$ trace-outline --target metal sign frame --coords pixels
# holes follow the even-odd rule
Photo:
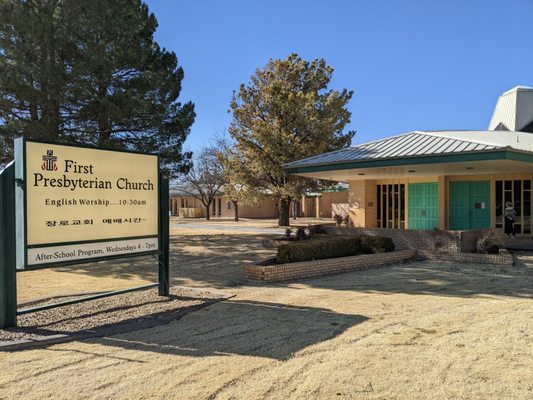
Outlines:
[[[26,255],[26,226],[21,227],[16,225],[22,223],[19,215],[17,219],[16,197],[21,195],[24,185],[16,176],[20,176],[19,168],[23,170],[23,177],[25,177],[25,165],[17,165],[15,161],[11,162],[4,170],[0,170],[0,328],[16,326],[17,315],[63,306],[149,288],[157,286],[159,296],[168,296],[170,291],[169,278],[169,230],[168,197],[169,189],[168,180],[161,175],[159,168],[159,155],[158,160],[158,249],[154,251],[115,255],[60,262],[50,263],[44,265],[27,267],[26,270],[48,268],[63,265],[69,265],[122,258],[139,257],[149,255],[156,255],[158,267],[158,282],[151,284],[115,291],[106,292],[74,300],[40,306],[17,311],[16,279],[17,267],[17,252],[22,248]],[[112,149],[104,149],[85,146],[72,146],[96,150],[117,151]],[[71,146],[66,144],[35,141],[34,142],[54,145]],[[129,153],[146,154],[136,152],[122,151]],[[27,206],[24,198],[24,208]],[[26,266],[26,257],[23,262]]]
[[[85,244],[125,240],[146,239],[153,239],[158,237],[158,235],[131,237],[118,237],[114,238],[76,241],[70,241],[48,244],[44,243],[36,245],[28,245],[28,237],[27,230],[28,226],[27,215],[27,204],[26,175],[27,171],[26,148],[27,143],[47,144],[53,146],[73,147],[82,149],[114,152],[152,156],[157,158],[157,164],[158,188],[161,184],[160,161],[159,155],[126,150],[121,150],[98,148],[75,144],[65,144],[21,138],[15,140],[15,161],[22,160],[20,164],[15,163],[15,174],[17,187],[16,191],[17,245],[17,269],[35,269],[76,264],[87,262],[91,262],[153,254],[158,254],[158,250],[139,252],[128,254],[109,255],[98,257],[89,257],[79,260],[71,260],[28,265],[28,249],[38,248],[51,246],[64,246],[80,244]],[[161,205],[161,192],[158,190],[158,209]],[[161,227],[160,214],[158,211],[158,233]]]

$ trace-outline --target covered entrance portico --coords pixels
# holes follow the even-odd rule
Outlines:
[[[349,183],[350,218],[356,227],[428,230],[436,228],[447,230],[474,230],[492,228],[503,228],[503,213],[506,201],[513,203],[517,214],[515,227],[518,236],[531,236],[533,231],[531,192],[533,176],[533,153],[507,147],[501,148],[462,141],[463,149],[473,149],[477,146],[482,146],[480,151],[464,151],[429,155],[390,157],[371,157],[374,153],[367,150],[366,154],[356,147],[340,151],[352,156],[351,160],[328,163],[305,163],[306,160],[320,161],[320,156],[288,164],[285,169],[292,174]],[[421,135],[414,133],[380,141],[382,146],[391,149],[395,141],[402,141],[404,146],[410,137]],[[379,146],[374,146],[375,154],[380,155]],[[451,147],[459,140],[452,140]]]
[[[518,86],[502,94],[499,98],[487,130],[455,130],[413,131],[294,161],[283,166],[288,173],[316,178],[348,182],[350,187],[350,215],[355,226],[369,228],[409,229],[424,230],[438,228],[446,230],[473,230],[489,228],[504,229],[504,211],[506,202],[512,203],[516,213],[514,228],[518,236],[525,240],[533,235],[532,207],[533,151],[533,88]]]

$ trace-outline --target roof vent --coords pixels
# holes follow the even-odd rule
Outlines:
[[[520,131],[533,133],[533,87],[518,86],[504,93],[499,97],[488,129],[493,131],[502,130]]]

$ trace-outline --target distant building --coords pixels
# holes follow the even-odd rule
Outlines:
[[[519,235],[531,236],[533,232],[532,206],[533,152],[533,88],[519,86],[500,95],[487,131],[415,131],[292,162],[285,166],[287,173],[316,178],[349,183],[349,212],[354,224],[360,227],[410,229],[434,229],[465,230],[483,228],[502,228],[504,223],[503,214],[506,202],[511,202],[516,210],[515,227]]]
[[[347,209],[348,201],[348,193],[347,186],[341,186],[334,189],[328,190],[317,193],[309,193],[304,196],[295,203],[296,207],[291,210],[291,217],[295,213],[300,217],[332,218],[333,209]],[[182,192],[178,188],[170,189],[169,208],[173,216],[178,216],[186,218],[201,218],[205,217],[205,208],[201,201],[190,195]],[[256,205],[247,206],[239,203],[239,217],[246,218],[278,218],[278,208],[277,201],[272,195],[268,195]],[[223,195],[216,196],[211,206],[210,213],[213,218],[234,218],[234,207],[231,201],[227,197]]]
[[[170,203],[169,208],[173,216],[178,216],[186,218],[201,218],[205,217],[206,211],[204,206],[200,200],[188,194],[182,192],[178,189],[170,189]],[[254,206],[248,206],[241,204],[238,205],[239,213],[239,217],[246,218],[276,218],[278,215],[277,205],[275,200],[272,196],[268,196]],[[212,218],[234,218],[234,207],[231,201],[223,194],[215,197],[211,205],[210,214]]]

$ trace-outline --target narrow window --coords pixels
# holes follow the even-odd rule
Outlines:
[[[382,227],[381,208],[381,185],[377,185],[377,202],[376,206],[377,214],[377,227],[381,228]]]
[[[503,185],[502,181],[496,181],[495,188],[495,217],[496,215],[495,223],[496,228],[502,228],[503,226],[503,212],[504,208],[503,201]]]
[[[376,190],[377,198],[376,209],[377,226],[381,228],[390,228],[401,229],[405,228],[405,184],[386,184],[384,185],[377,185]]]

